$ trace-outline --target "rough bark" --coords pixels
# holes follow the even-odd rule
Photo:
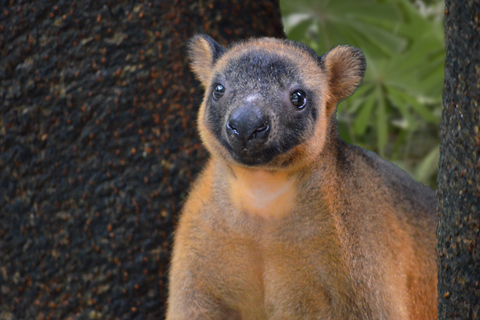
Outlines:
[[[438,289],[439,299],[439,319],[476,319],[480,317],[480,233],[480,36],[480,2],[475,0],[445,0],[445,15],[446,47],[445,79],[443,98],[444,108],[442,118],[439,170],[437,196],[438,204],[437,242],[439,275]]]
[[[13,1],[0,1],[0,319],[138,319],[163,317],[166,291],[166,274],[174,222],[189,186],[207,156],[200,144],[195,125],[196,113],[202,95],[199,84],[187,68],[185,41],[196,33],[207,33],[223,44],[250,36],[283,36],[278,1],[233,0],[177,1]]]

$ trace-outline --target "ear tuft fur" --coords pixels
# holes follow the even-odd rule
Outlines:
[[[323,56],[322,57],[322,64],[326,71],[328,79],[332,102],[336,105],[340,101],[345,99],[352,95],[363,79],[366,67],[366,60],[361,50],[351,46],[341,45],[332,49]]]
[[[197,78],[200,80],[204,87],[207,87],[209,85],[208,81],[209,81],[213,71],[213,67],[215,63],[221,56],[225,51],[223,47],[222,47],[210,37],[201,33],[200,35],[197,35],[190,40],[188,47],[189,53],[189,57],[191,61],[191,67]]]

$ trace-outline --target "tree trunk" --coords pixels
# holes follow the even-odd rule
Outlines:
[[[223,44],[251,36],[283,36],[278,1],[233,0],[143,1],[20,1],[4,1],[0,13],[0,235],[0,319],[110,319],[163,318],[167,286],[165,282],[174,222],[191,181],[197,174],[207,155],[200,143],[195,124],[196,114],[203,93],[187,66],[185,42],[196,33],[207,33]]]
[[[437,240],[439,280],[438,284],[439,304],[438,311],[439,319],[476,319],[480,317],[480,226],[480,37],[480,2],[475,0],[446,0],[445,15],[446,46],[445,81],[443,96],[444,109],[442,118],[440,156],[437,197],[438,201]]]

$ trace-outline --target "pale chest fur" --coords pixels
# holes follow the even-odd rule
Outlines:
[[[231,168],[233,173],[227,177],[228,189],[228,194],[235,208],[240,211],[255,216],[265,218],[280,218],[291,212],[294,208],[297,191],[296,178],[286,173],[282,172],[278,172],[273,173],[266,170],[257,170],[247,169],[240,167]]]

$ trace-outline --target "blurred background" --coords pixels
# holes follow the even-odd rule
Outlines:
[[[0,0],[0,320],[41,319],[163,319],[168,288],[168,272],[173,232],[189,189],[208,157],[200,141],[196,126],[197,113],[204,91],[189,69],[185,43],[195,34],[206,33],[223,45],[251,37],[287,37],[307,44],[321,54],[338,44],[351,44],[362,49],[367,59],[366,77],[356,93],[338,106],[337,116],[342,138],[377,153],[408,171],[418,180],[436,188],[444,55],[443,38],[443,3],[438,0],[321,0],[268,0],[138,0],[24,1]]]
[[[341,136],[344,140],[375,152],[396,164],[408,172],[417,180],[436,190],[437,181],[439,150],[439,132],[442,104],[443,71],[445,54],[443,21],[444,5],[443,0],[391,0],[387,1],[371,0],[281,0],[280,3],[285,31],[288,38],[304,43],[313,48],[320,55],[339,44],[348,44],[361,48],[367,58],[367,68],[364,80],[353,96],[338,105],[337,116]]]

